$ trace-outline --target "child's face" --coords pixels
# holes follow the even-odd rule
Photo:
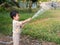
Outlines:
[[[19,15],[17,13],[16,16],[14,18],[15,20],[19,20]]]

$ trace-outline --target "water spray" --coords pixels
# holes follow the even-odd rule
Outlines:
[[[43,3],[41,5],[41,9],[38,10],[37,13],[36,12],[32,18],[33,19],[42,14],[51,8],[51,5],[50,5]]]

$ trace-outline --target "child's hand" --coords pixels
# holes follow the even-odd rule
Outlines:
[[[31,20],[33,19],[31,18],[26,19],[28,20],[23,21],[23,23],[21,27],[23,28],[25,24],[26,23],[30,21]]]
[[[27,19],[23,21],[22,20],[22,25],[23,25],[30,21],[32,18],[29,18]]]
[[[28,21],[32,20],[32,18],[29,18]]]

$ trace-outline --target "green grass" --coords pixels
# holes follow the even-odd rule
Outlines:
[[[60,19],[59,21],[60,17],[60,10],[48,10],[48,11],[38,17],[31,22],[25,26],[22,33],[26,35],[28,35],[39,40],[51,41],[52,42],[59,43],[60,45]]]
[[[7,35],[11,35],[12,31],[12,19],[10,17],[10,12],[2,9],[1,7],[2,10],[0,10],[0,33]],[[24,20],[28,18],[33,16],[34,14],[35,11],[36,13],[37,9],[33,11],[33,14],[31,11],[30,13],[28,9],[17,9],[19,12],[20,20]],[[13,9],[12,8],[12,10],[13,10]]]
[[[45,21],[43,21],[41,22],[40,20],[35,22],[33,22],[28,25],[27,24],[23,31],[23,34],[29,35],[33,37],[34,38],[42,40],[51,41],[58,43],[60,43],[60,36],[58,35],[60,32],[60,21],[58,20],[53,19],[49,19]]]
[[[35,39],[41,40],[54,42],[60,44],[60,10],[56,9],[57,10],[49,10],[44,13],[31,21],[30,23],[26,24],[22,31],[23,36],[24,35],[28,35]],[[8,35],[11,34],[12,30],[12,20],[9,15],[9,12],[3,12],[5,13],[0,13],[0,27],[1,25],[0,29],[0,33]],[[19,16],[20,14],[20,20],[23,20],[33,16],[34,13],[30,13],[24,12],[26,13],[20,12]]]
[[[0,29],[0,33],[7,35],[11,35],[12,31],[12,19],[10,17],[10,12],[1,12],[0,15],[0,27],[1,25]],[[32,17],[33,13],[26,13],[28,12],[24,13],[21,12],[20,14],[19,12],[20,20],[24,20],[30,17]]]

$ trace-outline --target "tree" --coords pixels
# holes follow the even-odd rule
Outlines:
[[[0,4],[4,3],[6,0],[0,0]]]
[[[32,5],[33,3],[39,1],[37,0],[29,0],[29,9],[31,12]]]
[[[37,0],[40,1],[45,2],[50,0]]]
[[[31,0],[33,3],[39,1],[37,0]]]
[[[18,3],[18,0],[0,0],[0,5],[4,4],[5,7],[7,7],[15,5],[15,6],[20,7]]]
[[[20,7],[18,1],[19,0],[10,0],[19,8]]]

